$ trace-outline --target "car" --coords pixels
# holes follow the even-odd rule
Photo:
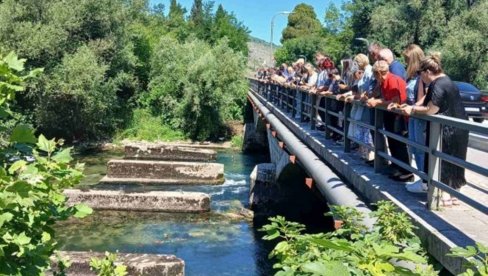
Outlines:
[[[466,112],[469,117],[473,119],[473,121],[481,123],[486,119],[488,118],[488,95],[484,94],[477,88],[473,85],[469,83],[456,81],[455,82],[459,90],[464,106]]]

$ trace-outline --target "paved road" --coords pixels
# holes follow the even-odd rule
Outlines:
[[[469,143],[469,147],[472,148],[483,151],[488,152],[488,137],[476,134],[477,133],[470,133]],[[488,120],[485,120],[482,124],[487,127],[488,127]]]

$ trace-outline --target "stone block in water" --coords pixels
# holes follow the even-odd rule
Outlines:
[[[217,154],[215,150],[168,144],[154,143],[138,143],[136,144],[129,144],[125,146],[125,159],[150,160],[180,161],[204,162],[209,161],[216,160]]]
[[[126,160],[110,160],[107,165],[107,175],[100,182],[123,183],[156,184],[224,184],[224,165],[217,163],[180,162],[168,161],[127,160]]]
[[[184,276],[185,262],[173,255],[149,254],[131,254],[117,253],[117,261],[127,266],[128,275],[166,276]],[[97,275],[95,271],[90,270],[90,262],[91,258],[103,259],[106,255],[102,252],[66,251],[61,251],[60,254],[63,257],[68,257],[72,266],[66,269],[66,275],[71,276],[79,276],[84,275],[88,276]],[[52,266],[52,270],[48,271],[47,275],[52,275],[54,271],[59,272],[57,259],[53,256],[51,259]]]
[[[155,191],[140,193],[126,193],[122,191],[100,190],[92,190],[84,191],[77,189],[67,189],[63,192],[68,199],[68,205],[72,206],[79,203],[83,203],[96,210],[112,210],[135,211],[153,211],[177,213],[200,213],[210,211],[210,196],[204,193],[196,192],[177,192]]]

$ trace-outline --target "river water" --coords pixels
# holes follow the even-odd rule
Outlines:
[[[80,157],[78,161],[86,163],[85,178],[81,185],[97,189],[121,189],[133,191],[156,190],[172,190],[195,191],[207,193],[211,196],[211,212],[206,214],[171,214],[144,212],[126,212],[100,211],[82,220],[70,220],[57,226],[57,235],[62,250],[99,251],[115,251],[129,253],[173,254],[185,261],[185,271],[187,275],[272,275],[271,263],[267,258],[270,248],[261,239],[261,233],[257,232],[252,222],[226,219],[222,214],[226,212],[248,206],[249,186],[249,175],[256,164],[268,161],[267,157],[258,155],[244,155],[238,152],[223,151],[218,153],[217,162],[225,165],[225,184],[216,186],[206,185],[184,186],[146,186],[96,185],[105,172],[108,159],[123,157],[121,152],[103,152]]]

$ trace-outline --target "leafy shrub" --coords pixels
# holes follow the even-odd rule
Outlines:
[[[268,240],[281,239],[270,254],[270,258],[276,258],[277,262],[273,267],[280,270],[275,275],[412,275],[437,275],[431,266],[427,266],[427,260],[425,252],[409,230],[413,228],[412,224],[407,225],[405,232],[386,223],[384,219],[402,220],[402,224],[408,224],[410,221],[403,221],[402,215],[395,211],[392,202],[378,202],[379,210],[371,215],[377,219],[373,230],[366,230],[366,226],[358,224],[362,217],[361,213],[349,207],[333,207],[331,213],[334,217],[342,219],[344,223],[341,229],[335,232],[315,234],[303,234],[304,225],[287,221],[282,217],[270,218],[271,223],[260,229],[268,234],[262,238]],[[407,268],[398,261],[404,261],[415,264],[415,268]],[[390,231],[385,229],[395,229]]]
[[[116,254],[105,252],[105,258],[102,259],[92,258],[90,262],[91,269],[95,270],[96,271],[98,276],[123,276],[127,275],[126,266],[122,265],[118,265],[116,264],[117,258]]]
[[[212,48],[204,42],[199,40],[184,43],[180,43],[171,37],[163,37],[153,57],[151,75],[151,80],[148,93],[142,96],[141,102],[151,110],[153,114],[162,116],[164,122],[176,129],[180,129],[190,138],[199,140],[214,139],[223,134],[223,123],[228,120],[238,119],[242,118],[242,111],[244,104],[247,85],[244,75],[245,64],[242,55],[235,53],[229,48],[225,39]]]
[[[115,139],[116,141],[120,141],[124,139],[134,140],[157,141],[168,141],[185,140],[185,136],[181,131],[175,130],[163,123],[162,118],[152,115],[150,111],[145,109],[135,109],[131,120],[127,127],[116,134]]]
[[[451,253],[447,256],[466,258],[468,261],[465,272],[459,275],[462,276],[488,276],[488,247],[480,243],[476,243],[476,247],[474,246],[467,246],[466,248],[456,247],[451,249]]]
[[[40,98],[39,106],[35,112],[38,127],[42,132],[51,137],[62,137],[71,140],[88,139],[97,140],[105,138],[114,130],[117,123],[113,113],[117,107],[116,87],[105,77],[109,67],[101,61],[89,47],[80,47],[75,54],[64,57],[62,63],[54,69],[52,73],[44,78],[45,90]]]
[[[56,247],[54,236],[53,224],[60,220],[64,220],[72,216],[83,217],[93,211],[85,205],[78,205],[71,207],[66,206],[66,199],[62,192],[64,188],[70,187],[78,183],[83,176],[81,170],[83,166],[77,163],[74,167],[69,164],[72,160],[70,154],[71,148],[57,150],[57,146],[62,145],[62,141],[48,140],[42,134],[36,139],[33,134],[34,130],[24,125],[16,125],[11,133],[6,146],[0,146],[0,203],[0,275],[39,275],[51,264],[49,259]],[[16,93],[23,90],[24,80],[36,75],[40,70],[32,71],[22,77],[18,75],[24,68],[24,60],[18,59],[16,55],[10,54],[4,58],[0,58],[0,113],[4,116],[0,117],[2,123],[9,114],[8,102],[12,101]],[[22,154],[29,151],[31,160]]]

